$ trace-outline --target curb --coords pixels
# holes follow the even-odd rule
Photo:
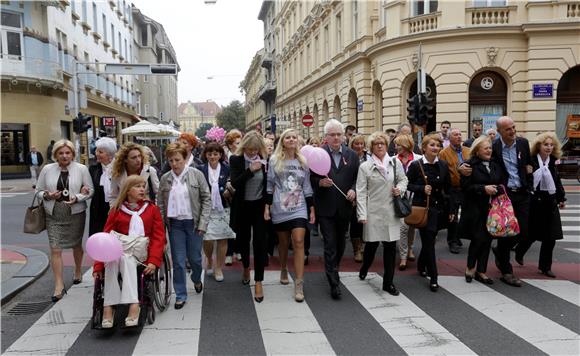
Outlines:
[[[28,248],[12,246],[7,245],[2,248],[24,255],[26,258],[26,264],[11,278],[1,283],[1,300],[0,304],[3,305],[15,296],[19,292],[39,278],[48,268],[49,264],[49,260],[46,254],[40,251]]]

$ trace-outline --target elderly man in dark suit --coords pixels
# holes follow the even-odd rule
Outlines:
[[[512,119],[506,115],[497,120],[496,124],[499,136],[493,143],[493,149],[492,160],[497,161],[504,171],[504,176],[508,178],[504,183],[520,227],[520,232],[519,236],[498,239],[498,245],[493,250],[496,260],[496,265],[502,274],[501,280],[509,285],[521,287],[521,281],[513,275],[513,270],[510,261],[510,252],[516,241],[528,236],[528,225],[530,198],[532,172],[530,149],[528,139],[516,136],[516,128]]]
[[[314,192],[315,208],[317,217],[324,240],[324,251],[326,275],[331,288],[331,295],[333,299],[339,299],[341,294],[339,275],[339,265],[345,249],[345,236],[356,196],[356,182],[359,165],[359,159],[356,153],[344,145],[344,133],[342,124],[337,120],[331,119],[325,124],[324,131],[327,144],[321,147],[327,151],[331,159],[331,169],[326,177],[321,176],[311,173],[311,179]]]

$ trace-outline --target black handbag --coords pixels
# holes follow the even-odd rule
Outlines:
[[[403,218],[408,216],[411,214],[412,206],[410,199],[404,195],[401,195],[393,197],[393,203],[395,212],[395,216],[399,218]],[[396,157],[394,157],[393,160],[394,183],[395,187],[397,185],[396,164]]]

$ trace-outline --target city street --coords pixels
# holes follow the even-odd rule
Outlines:
[[[391,354],[576,355],[580,354],[580,224],[580,185],[567,180],[568,205],[562,212],[565,239],[556,243],[553,269],[557,279],[546,278],[536,270],[539,244],[535,244],[526,257],[524,266],[514,265],[514,273],[525,282],[522,288],[510,287],[500,282],[498,272],[490,258],[488,274],[496,283],[488,287],[476,281],[466,284],[463,275],[469,241],[465,242],[460,255],[450,254],[445,243],[445,230],[438,236],[437,253],[441,288],[438,293],[429,292],[427,280],[416,273],[413,262],[406,271],[395,273],[395,283],[402,295],[395,297],[381,291],[382,259],[377,255],[372,271],[364,282],[358,279],[358,265],[353,261],[352,250],[348,243],[341,270],[342,300],[331,300],[323,270],[322,242],[319,236],[313,236],[310,259],[305,278],[305,303],[296,303],[293,299],[293,287],[280,285],[277,258],[272,258],[265,278],[263,303],[253,302],[252,289],[241,284],[241,264],[237,262],[225,271],[225,282],[219,283],[206,275],[204,293],[198,294],[189,285],[188,302],[182,310],[174,310],[172,305],[164,312],[158,312],[156,322],[141,329],[104,331],[92,330],[90,326],[93,287],[90,258],[85,257],[85,273],[81,284],[72,286],[72,254],[65,253],[65,272],[68,294],[57,304],[50,303],[53,285],[50,269],[2,307],[2,354],[84,355],[203,354],[227,355],[300,354],[333,354],[362,355]],[[2,246],[26,247],[48,253],[47,234],[29,235],[21,233],[23,214],[31,199],[31,192],[1,192],[0,197],[2,212]],[[125,315],[118,315],[115,322],[122,323]],[[415,252],[419,251],[420,243],[416,243]]]

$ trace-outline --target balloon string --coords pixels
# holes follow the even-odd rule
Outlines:
[[[348,198],[346,194],[333,182],[332,181],[332,185],[348,200]],[[326,178],[330,179],[327,175]]]

